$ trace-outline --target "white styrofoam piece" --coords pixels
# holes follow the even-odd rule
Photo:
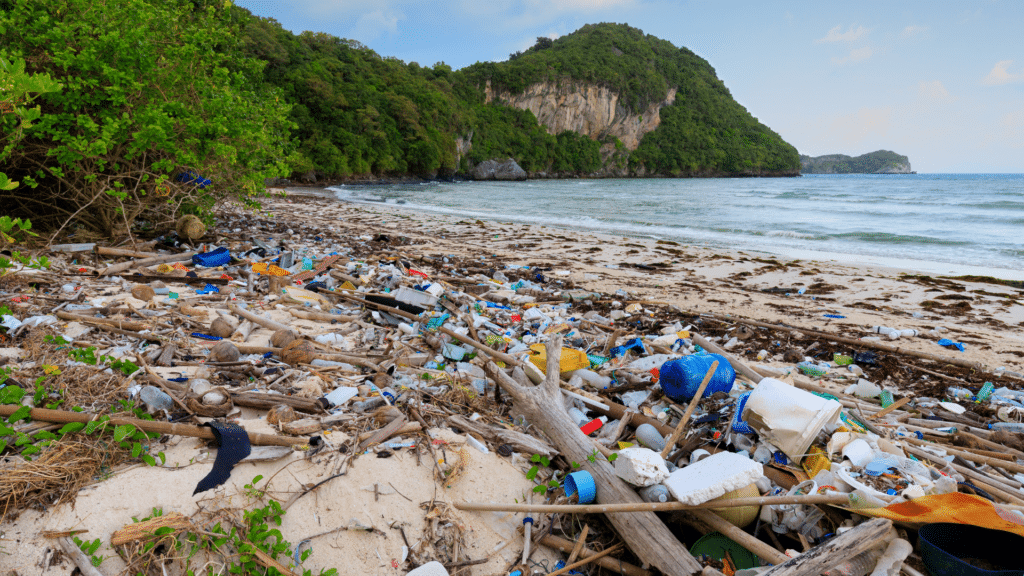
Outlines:
[[[795,462],[800,462],[814,439],[823,428],[838,421],[843,405],[834,400],[827,400],[783,382],[772,378],[763,378],[748,398],[742,418],[757,431],[761,439],[775,445]]]
[[[418,567],[412,571],[408,572],[406,576],[449,576],[449,573],[442,564],[436,561],[432,561]]]
[[[660,483],[670,476],[663,458],[657,453],[650,449],[639,447],[631,447],[619,451],[614,463],[615,474],[627,483],[640,487],[645,487]]]
[[[333,406],[337,406],[342,405],[358,394],[358,389],[354,387],[339,387],[334,390],[325,396],[328,402]]]
[[[756,482],[763,474],[763,466],[757,462],[733,452],[720,452],[674,472],[663,482],[675,499],[685,504],[694,505],[703,503]]]

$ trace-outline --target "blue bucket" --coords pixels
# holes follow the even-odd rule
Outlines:
[[[659,382],[666,396],[678,403],[689,402],[695,395],[705,375],[710,368],[712,363],[717,360],[719,364],[703,395],[707,397],[717,392],[727,392],[731,390],[737,374],[727,359],[719,354],[708,354],[706,355],[691,355],[664,363],[660,370]]]

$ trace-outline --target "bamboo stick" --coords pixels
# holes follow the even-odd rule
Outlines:
[[[191,261],[192,256],[198,253],[197,251],[191,251],[179,254],[155,257],[139,260],[135,260],[109,266],[99,273],[99,276],[104,276],[121,272],[132,268],[170,262]]]
[[[622,544],[620,543],[594,555],[564,567],[548,574],[547,576],[558,576],[569,572],[581,566],[583,566],[618,551],[622,548]]]
[[[112,425],[132,425],[143,431],[156,433],[200,438],[210,440],[216,439],[211,428],[122,417],[111,417],[109,421]],[[58,423],[70,423],[74,422],[85,423],[99,419],[99,415],[37,408],[30,410],[29,416],[34,420]],[[266,445],[287,446],[307,444],[309,440],[305,438],[296,438],[248,432],[250,443],[254,445]],[[17,405],[0,405],[0,416],[9,416],[22,407]]]
[[[680,502],[653,502],[614,504],[570,505],[516,504],[474,503],[470,502],[453,504],[456,509],[473,511],[556,513],[615,513],[638,512],[658,512],[711,509],[752,506],[795,504],[804,504],[808,505],[825,504],[850,505],[850,500],[848,495],[808,495],[798,496],[754,497],[711,501],[695,505],[691,505]]]
[[[948,453],[974,462],[1002,468],[1014,472],[1024,472],[1024,466],[1018,464],[1014,462],[995,457],[985,456],[951,447],[947,445],[938,445],[909,437],[905,437],[901,439],[919,446],[933,446],[941,448]]]
[[[594,562],[598,565],[612,573],[628,576],[653,576],[652,572],[628,563],[606,557],[602,557]],[[566,553],[570,553],[574,546],[574,542],[552,535],[545,535],[540,538],[538,542],[543,545]],[[584,558],[588,558],[598,553],[583,546],[579,554]]]
[[[96,246],[95,249],[95,254],[102,256],[114,256],[140,258],[151,258],[164,256],[166,255],[153,252],[144,252],[127,249]]]

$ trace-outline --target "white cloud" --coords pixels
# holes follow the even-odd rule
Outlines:
[[[867,59],[873,55],[873,51],[872,48],[866,46],[861,48],[851,50],[847,56],[842,58],[832,58],[832,64],[840,65],[852,62],[859,62]]]
[[[1024,67],[1017,73],[1013,73],[1008,70],[1013,64],[1013,60],[1004,60],[996,63],[992,69],[982,82],[986,85],[1000,85],[1012,83],[1024,82]]]
[[[922,100],[933,103],[946,103],[954,101],[956,98],[951,95],[942,82],[938,80],[932,81],[921,81],[918,86],[918,93]]]
[[[855,28],[852,24],[846,32],[842,32],[842,25],[837,25],[828,31],[825,37],[815,40],[815,43],[825,43],[848,42],[856,40],[868,34],[870,30],[862,26],[858,26]]]
[[[405,19],[404,14],[398,11],[388,10],[379,7],[379,9],[363,14],[358,20],[350,33],[353,38],[365,43],[374,40],[384,33],[396,33],[398,28],[398,22]]]
[[[901,37],[906,38],[910,38],[922,34],[930,28],[928,26],[918,25],[910,25],[905,27],[901,33]]]
[[[864,107],[851,114],[832,118],[828,125],[828,131],[836,149],[850,149],[860,144],[871,136],[887,136],[890,126],[893,111],[891,107],[871,108]]]

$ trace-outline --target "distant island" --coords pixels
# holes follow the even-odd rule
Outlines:
[[[855,157],[839,154],[826,155],[815,157],[800,155],[801,174],[916,174],[912,170],[908,157],[885,150],[880,150]]]

